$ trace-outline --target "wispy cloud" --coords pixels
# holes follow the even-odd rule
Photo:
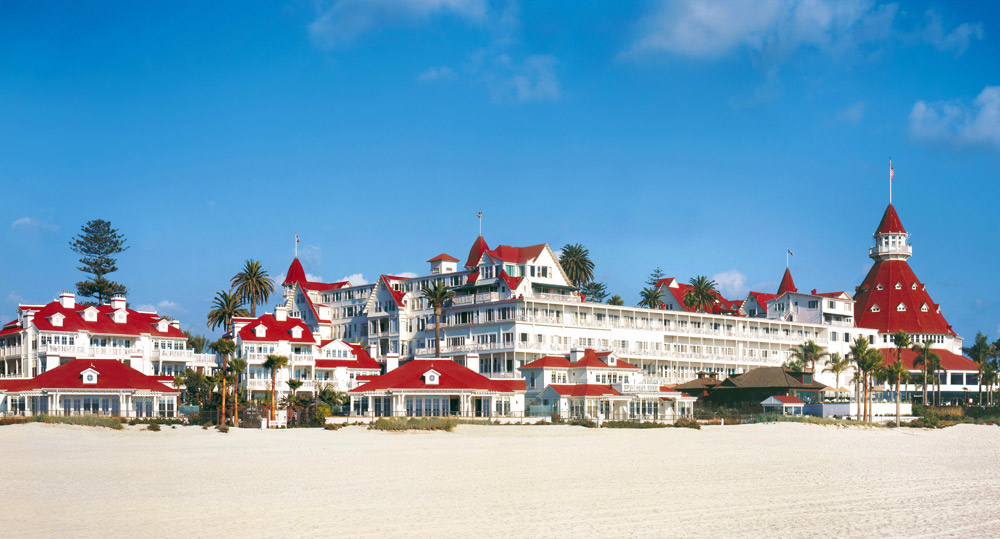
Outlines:
[[[393,275],[397,277],[406,278],[414,278],[419,276],[416,273],[412,272],[401,272],[399,273],[394,273]]]
[[[557,59],[551,55],[530,55],[521,60],[504,53],[495,54],[480,52],[472,56],[465,69],[468,73],[487,87],[494,102],[554,101],[561,97],[561,89],[556,71]]]
[[[968,146],[985,145],[1000,149],[1000,86],[986,86],[978,96],[970,103],[960,99],[927,102],[920,100],[915,103],[909,115],[909,133],[916,139],[931,142],[938,142],[958,146]]]
[[[20,228],[28,230],[42,230],[54,232],[59,230],[58,226],[52,223],[39,219],[31,217],[23,217],[13,221],[11,224],[12,229]]]
[[[19,304],[24,303],[25,299],[15,291],[11,291],[6,298],[7,302],[15,304]]]
[[[925,15],[927,23],[922,33],[923,40],[929,43],[938,50],[955,52],[956,56],[963,54],[973,40],[981,40],[983,36],[982,23],[962,23],[949,32],[945,31],[941,17],[933,11],[928,10]]]
[[[136,310],[148,312],[155,312],[161,315],[170,315],[174,316],[187,314],[187,310],[177,303],[169,300],[162,300],[154,305],[149,303],[137,305]]]
[[[368,284],[368,280],[364,276],[362,273],[355,273],[339,278],[338,282],[346,281],[350,282],[354,286],[358,286]]]
[[[840,123],[857,124],[864,118],[865,112],[865,104],[862,100],[855,103],[844,108],[837,112],[836,117],[836,121]]]
[[[428,82],[442,80],[450,80],[456,78],[457,74],[454,70],[448,67],[443,66],[441,67],[431,67],[419,74],[417,80],[424,82]]]
[[[312,273],[307,273],[305,274],[306,280],[314,282],[324,282],[323,279],[321,275],[311,274]]]
[[[308,31],[312,40],[317,46],[328,49],[334,48],[347,44],[365,33],[374,32],[386,27],[394,27],[418,24],[435,17],[448,15],[476,23],[481,22],[486,18],[488,6],[486,0],[330,0],[316,3],[316,18],[308,25]]]
[[[719,290],[724,297],[731,299],[745,297],[749,290],[747,283],[747,276],[735,268],[730,270],[712,275],[711,279],[717,283]]]

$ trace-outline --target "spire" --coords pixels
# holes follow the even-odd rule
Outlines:
[[[887,207],[883,216],[875,233],[875,235],[882,234],[905,234],[907,233],[900,220],[893,205],[890,203]]]
[[[899,217],[893,205],[889,203],[873,236],[875,240],[875,246],[870,248],[869,256],[876,261],[891,260],[907,260],[912,254],[912,247],[907,243],[909,234],[903,226]]]
[[[785,271],[777,292],[779,296],[787,292],[797,292],[797,289],[795,285],[789,268],[787,266]]]
[[[479,235],[470,250],[469,256],[465,266],[467,268],[472,268],[478,266],[480,258],[481,258],[483,253],[489,251],[488,246],[483,237]]]
[[[304,270],[298,258],[296,256],[291,264],[286,274],[286,277],[282,285],[305,282],[306,278]]]

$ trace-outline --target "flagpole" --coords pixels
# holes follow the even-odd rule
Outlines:
[[[891,161],[891,156],[890,159],[890,179],[889,200],[890,206],[892,203],[892,187],[893,173]]]
[[[296,233],[295,237],[295,241],[294,248],[295,258],[297,258],[297,251],[298,237]]]
[[[479,236],[482,236],[482,211],[481,209],[478,215],[479,225]]]

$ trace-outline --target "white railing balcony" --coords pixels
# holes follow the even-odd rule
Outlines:
[[[11,358],[20,357],[22,353],[21,348],[17,347],[18,348],[0,348],[0,358]]]
[[[493,372],[489,373],[479,373],[491,379],[521,379],[522,377],[519,373],[515,372]]]
[[[97,356],[122,357],[126,357],[134,355],[141,355],[142,351],[138,348],[134,347],[123,347],[101,346],[92,346],[89,350],[89,355]]]
[[[618,383],[611,386],[620,393],[660,393],[660,386],[653,383]]]
[[[48,344],[41,347],[40,351],[46,354],[61,355],[65,354],[84,355],[91,355],[90,347],[85,346],[67,345]]]
[[[153,355],[154,359],[186,360],[193,359],[195,355],[194,350],[181,350],[159,349],[155,349]]]
[[[314,359],[314,355],[312,354],[294,353],[289,355],[289,363],[297,365],[304,364],[308,363],[309,364],[313,363]]]

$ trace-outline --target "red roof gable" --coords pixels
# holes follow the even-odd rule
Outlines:
[[[380,370],[380,366],[368,353],[361,344],[344,342],[352,349],[355,359],[323,359],[317,358],[315,361],[315,367],[319,369],[331,369],[339,367],[345,367],[355,369],[376,370]],[[329,343],[333,341],[324,341],[324,345]]]
[[[286,274],[286,277],[282,284],[284,285],[307,282],[304,270],[298,258],[296,256],[292,261]]]
[[[519,285],[523,281],[523,277],[511,277],[507,274],[505,270],[501,269],[499,277],[503,279],[509,288],[509,290],[513,292]]]
[[[489,248],[483,237],[480,234],[477,238],[471,248],[465,267],[470,268],[478,266],[480,260],[484,252],[489,252]]]
[[[777,292],[776,295],[779,296],[787,292],[798,292],[798,291],[795,285],[789,268],[786,267],[786,269],[784,273]]]
[[[271,314],[264,314],[241,328],[237,335],[244,341],[271,342],[286,341],[294,343],[300,343],[315,344],[315,339],[308,327],[300,318],[287,317],[285,321],[279,321]],[[266,329],[264,337],[257,337],[255,329],[259,326],[264,326]],[[297,339],[292,337],[292,330],[295,326],[301,328],[301,336]]]
[[[389,281],[392,276],[382,275],[380,278],[388,291],[389,291],[393,299],[397,306],[403,306],[403,298],[405,295],[405,293],[394,289]]]
[[[522,263],[535,259],[542,254],[545,248],[545,244],[540,244],[536,245],[523,247],[516,247],[504,245],[500,245],[495,249],[490,252],[491,257],[505,262]]]
[[[427,262],[446,261],[452,262],[456,262],[459,260],[445,253],[442,253],[433,258],[427,260]]]
[[[673,278],[660,279],[657,283],[657,287],[662,287],[670,293],[675,298],[681,309],[687,312],[696,312],[696,309],[687,307],[684,303],[684,297],[687,292],[693,288],[690,284],[680,282]],[[732,311],[738,308],[738,304],[731,300],[726,299],[717,291],[715,292],[716,302],[706,311],[710,314],[720,314]],[[674,287],[670,286],[671,282],[677,285]]]
[[[978,366],[974,361],[968,358],[944,349],[935,349],[933,350],[941,357],[941,368],[948,371],[954,370],[967,371],[978,371]],[[922,369],[923,368],[914,366],[914,361],[918,358],[918,353],[908,348],[902,350],[902,360],[907,369],[913,371]],[[884,359],[884,364],[888,365],[894,363],[897,358],[897,351],[894,347],[890,349],[880,349]]]
[[[583,355],[578,361],[570,362],[567,356],[545,356],[529,363],[518,369],[552,368],[590,368],[613,369],[637,369],[639,368],[621,359],[617,359],[614,366],[608,364],[600,358],[605,358],[609,356],[611,352],[596,352],[592,349],[585,349]]]
[[[907,233],[901,222],[892,204],[889,204],[887,207],[875,233],[875,234],[886,233]]]
[[[524,383],[518,384],[513,380],[492,380],[450,360],[434,359],[430,360],[413,360],[363,385],[351,390],[352,394],[393,389],[469,390],[478,390],[505,393],[515,392]],[[427,385],[423,378],[424,374],[433,369],[440,375],[438,385]]]
[[[38,389],[137,389],[176,394],[176,390],[116,360],[106,359],[74,359],[28,380],[10,380],[0,381],[0,389],[10,391],[24,391]],[[98,372],[97,384],[83,384],[81,373],[91,368]]]
[[[609,385],[585,384],[551,384],[550,386],[555,392],[562,396],[582,397],[593,396],[617,396],[621,394]]]
[[[779,395],[771,397],[785,404],[805,404],[804,402],[796,397],[792,396],[786,396]]]
[[[112,314],[118,310],[107,304],[96,307],[97,311],[96,321],[86,322],[82,313],[89,308],[78,304],[72,308],[65,308],[57,300],[39,308],[33,318],[33,323],[39,331],[72,332],[87,331],[93,334],[120,335],[138,336],[144,334],[158,337],[187,338],[180,329],[167,324],[166,331],[160,332],[157,326],[162,317],[153,313],[141,312],[126,308],[126,323],[115,323]],[[61,326],[55,326],[50,318],[58,313],[64,317]]]
[[[519,368],[521,370],[525,369],[546,368],[570,368],[570,361],[564,356],[546,356],[528,363]]]
[[[855,320],[858,327],[875,329],[883,333],[891,333],[901,330],[911,333],[955,334],[953,330],[927,292],[924,284],[919,282],[906,260],[885,260],[876,262],[867,275],[855,296]],[[905,305],[905,310],[898,310],[900,304]],[[879,312],[873,312],[872,308],[877,305]],[[925,304],[927,308],[926,312],[921,311]]]

